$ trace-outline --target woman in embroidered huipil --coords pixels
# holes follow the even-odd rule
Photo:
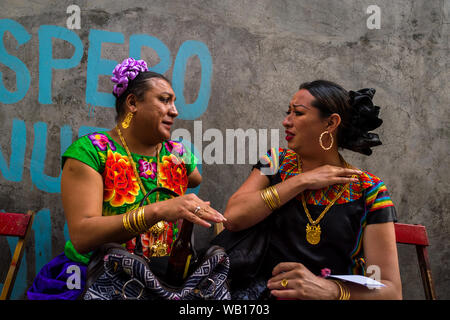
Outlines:
[[[397,299],[402,297],[394,227],[396,212],[385,185],[377,176],[349,165],[338,151],[338,146],[367,155],[372,153],[370,148],[381,144],[378,135],[368,132],[380,126],[382,122],[378,117],[379,107],[373,105],[372,100],[375,90],[369,89],[348,92],[337,84],[322,79],[302,84],[289,103],[283,124],[285,128],[288,149],[270,150],[254,167],[249,177],[229,200],[224,214],[227,220],[224,224],[227,229],[234,231],[244,230],[266,219],[273,213],[270,243],[266,253],[262,270],[247,288],[237,288],[231,296],[236,299],[258,299],[269,290],[273,297],[286,299]],[[358,274],[365,275],[366,269],[378,271],[379,279],[386,287],[371,290],[363,286],[331,280],[323,275],[324,271],[333,275]]]
[[[169,140],[171,127],[178,114],[175,104],[175,95],[169,81],[161,75],[148,71],[145,61],[130,58],[125,60],[114,69],[112,81],[116,83],[114,90],[116,98],[117,126],[109,132],[96,132],[81,138],[71,145],[63,155],[62,198],[72,242],[78,253],[86,253],[106,242],[127,242],[127,247],[133,249],[132,235],[124,227],[122,214],[135,210],[145,194],[143,190],[149,191],[157,186],[169,188],[182,196],[164,201],[169,196],[157,193],[151,195],[150,203],[144,210],[145,224],[151,228],[141,235],[145,257],[170,255],[171,245],[176,238],[179,227],[178,222],[182,218],[207,227],[211,225],[205,220],[216,221],[224,219],[204,201],[192,194],[183,196],[188,187],[196,187],[201,181],[201,176],[196,166],[196,158],[182,143]],[[197,207],[204,208],[202,218],[194,213]],[[159,195],[161,202],[155,203]]]
[[[28,292],[29,299],[69,299],[76,298],[77,290],[66,292],[48,286],[52,279],[39,280],[46,277],[48,270],[59,265],[78,263],[84,272],[92,251],[104,243],[113,242],[125,244],[130,251],[135,247],[136,230],[140,234],[144,256],[148,257],[169,255],[173,244],[181,227],[182,218],[208,228],[211,222],[224,222],[223,216],[194,194],[185,195],[187,188],[199,185],[201,181],[201,176],[196,166],[197,161],[193,153],[179,141],[170,140],[171,125],[178,114],[175,104],[176,97],[169,81],[163,76],[148,70],[145,61],[128,58],[115,68],[111,79],[115,84],[113,93],[116,98],[117,124],[115,128],[106,132],[97,132],[81,137],[70,146],[62,156],[62,200],[71,240],[66,243],[64,253],[43,269]],[[148,204],[139,213],[137,209],[146,192],[158,186],[171,189],[180,196],[172,199],[164,193],[154,193],[150,195]]]

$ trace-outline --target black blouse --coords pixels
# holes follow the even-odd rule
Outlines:
[[[303,207],[300,195],[292,199],[274,212],[271,240],[264,264],[264,277],[269,277],[274,267],[281,262],[300,262],[316,275],[320,275],[322,269],[327,268],[331,270],[331,274],[365,274],[364,252],[362,246],[362,238],[365,226],[374,223],[397,222],[395,208],[382,180],[368,172],[363,171],[358,183],[347,184],[344,192],[319,222],[321,231],[320,240],[317,244],[311,244],[306,239],[306,227],[309,222]],[[259,161],[253,168],[264,172],[270,180],[270,185],[274,185],[299,174],[296,154],[290,149],[279,149],[277,153],[274,149],[267,153],[263,162]],[[335,198],[342,185],[334,185],[320,190],[305,190],[306,205],[313,221],[317,219],[328,203]]]

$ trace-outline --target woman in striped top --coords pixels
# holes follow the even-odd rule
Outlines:
[[[401,299],[402,295],[394,228],[396,211],[383,181],[375,175],[349,165],[338,151],[338,147],[368,155],[372,152],[370,148],[381,144],[378,135],[368,132],[380,126],[382,122],[378,117],[379,107],[373,105],[372,100],[375,90],[369,89],[348,92],[340,86],[329,81],[319,80],[302,84],[290,102],[283,125],[286,129],[287,149],[271,150],[254,167],[249,177],[229,200],[224,214],[227,220],[224,224],[228,230],[235,231],[246,229],[272,216],[270,243],[260,273],[243,287],[232,282],[234,299],[259,299],[264,291],[270,290],[273,297],[288,299]],[[372,290],[360,285],[339,282],[323,277],[323,270],[335,275],[352,274],[365,275],[367,271],[377,270],[384,287]]]

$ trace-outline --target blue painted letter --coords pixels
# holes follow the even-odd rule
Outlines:
[[[69,69],[77,66],[80,62],[83,55],[83,45],[77,34],[71,30],[59,26],[43,25],[38,29],[39,41],[39,94],[38,101],[42,104],[52,104],[52,69]],[[73,56],[69,59],[53,59],[53,55],[52,38],[58,38],[66,41],[73,45],[75,49]]]
[[[51,193],[60,193],[60,186],[61,172],[58,177],[51,177],[45,174],[44,171],[47,147],[47,123],[39,122],[34,125],[34,143],[31,160],[30,171],[32,181],[38,189]],[[72,142],[72,130],[70,126],[61,127],[60,138],[61,156]]]
[[[89,36],[89,44],[87,70],[86,93],[86,103],[95,106],[114,107],[115,103],[115,97],[110,93],[98,92],[98,81],[99,75],[108,75],[112,76],[112,72],[117,64],[117,61],[101,59],[101,51],[102,43],[108,42],[111,43],[117,43],[122,44],[124,41],[124,37],[122,33],[104,31],[91,29]],[[112,92],[112,85],[111,87],[111,92]]]
[[[41,268],[46,264],[52,259],[52,227],[50,211],[49,209],[41,209],[36,215],[32,227],[35,237],[35,266],[36,274],[38,274]]]
[[[177,97],[177,108],[179,112],[179,118],[185,120],[194,120],[200,117],[207,108],[209,102],[211,90],[212,60],[210,53],[206,45],[200,41],[189,40],[182,44],[179,50],[174,63],[172,79],[172,83],[174,91]],[[197,54],[201,64],[201,82],[197,100],[191,104],[187,104],[183,94],[185,77],[186,65],[189,58]]]
[[[11,135],[11,149],[9,165],[9,170],[7,163],[0,146],[0,170],[3,174],[4,178],[10,181],[18,182],[22,180],[23,169],[24,165],[24,160],[26,145],[26,127],[24,121],[16,119],[13,119],[13,125]]]
[[[170,51],[167,47],[162,41],[155,37],[144,34],[138,34],[130,36],[129,47],[129,56],[137,60],[141,59],[141,50],[143,46],[149,47],[156,51],[158,55],[160,60],[158,64],[152,66],[153,61],[146,61],[150,70],[158,73],[163,74],[170,69],[171,61]]]
[[[31,36],[24,28],[21,24],[9,19],[0,19],[0,62],[11,69],[16,72],[16,91],[12,92],[6,89],[3,83],[2,73],[0,71],[0,102],[6,104],[12,104],[18,102],[24,98],[30,86],[31,79],[29,71],[26,65],[21,60],[14,56],[8,54],[4,46],[3,37],[4,33],[8,31],[13,35],[17,42],[17,48],[30,40]]]

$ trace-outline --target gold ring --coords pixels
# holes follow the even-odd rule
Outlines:
[[[281,286],[284,288],[286,288],[288,284],[288,280],[286,279],[282,279],[281,282]]]

